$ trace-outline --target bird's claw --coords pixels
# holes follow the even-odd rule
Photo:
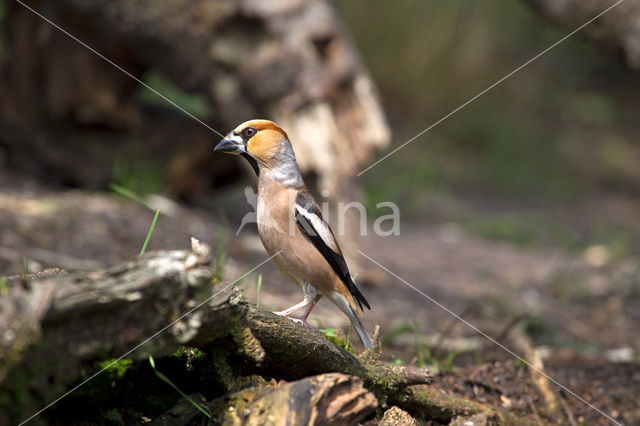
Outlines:
[[[300,324],[304,326],[309,329],[314,330],[318,330],[318,328],[313,325],[309,323],[305,320],[296,318],[288,318],[292,321]]]

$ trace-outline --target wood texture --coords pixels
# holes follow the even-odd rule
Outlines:
[[[358,424],[375,412],[378,402],[375,396],[365,388],[361,379],[338,373],[329,373],[298,380],[275,387],[252,388],[230,395],[229,402],[222,424],[231,426],[292,425],[337,425]],[[238,410],[237,406],[243,406],[243,411]]]

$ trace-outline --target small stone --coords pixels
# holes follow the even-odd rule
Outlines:
[[[622,347],[605,351],[605,357],[608,361],[613,362],[630,362],[634,360],[634,349],[630,347]]]

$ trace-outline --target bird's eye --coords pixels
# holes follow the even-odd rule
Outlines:
[[[247,127],[242,131],[243,137],[247,139],[252,137],[253,136],[257,133],[257,130],[253,127]]]

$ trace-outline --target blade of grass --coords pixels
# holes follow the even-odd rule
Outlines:
[[[4,296],[9,293],[9,288],[7,280],[5,277],[0,277],[0,297]]]
[[[134,192],[115,183],[111,183],[109,186],[111,190],[123,196],[131,199],[143,205],[149,209],[153,211],[155,209],[146,202],[146,201]]]
[[[194,400],[177,387],[168,377],[156,369],[155,362],[152,356],[149,356],[149,360],[150,364],[158,378],[160,379],[169,385],[181,395],[185,399],[192,405],[206,416],[212,421],[212,416],[208,408],[202,404]]]
[[[151,224],[142,247],[139,255],[142,256],[145,252],[154,230],[160,213],[160,209],[155,209],[150,205],[143,199],[134,192],[126,188],[114,183],[110,183],[110,188],[115,192],[121,195],[131,199],[137,202],[151,210],[155,212],[154,217]]]
[[[214,276],[218,282],[222,282],[224,277],[224,264],[226,260],[225,232],[223,227],[222,229],[221,227],[219,235],[217,248],[216,253],[216,263],[214,272]]]
[[[256,306],[259,307],[260,305],[260,296],[262,285],[262,274],[259,274],[258,277],[257,287],[256,294]]]
[[[146,250],[147,247],[152,235],[154,230],[160,213],[160,209],[156,209],[155,214],[150,226],[143,245],[140,252],[140,256],[142,256]]]

